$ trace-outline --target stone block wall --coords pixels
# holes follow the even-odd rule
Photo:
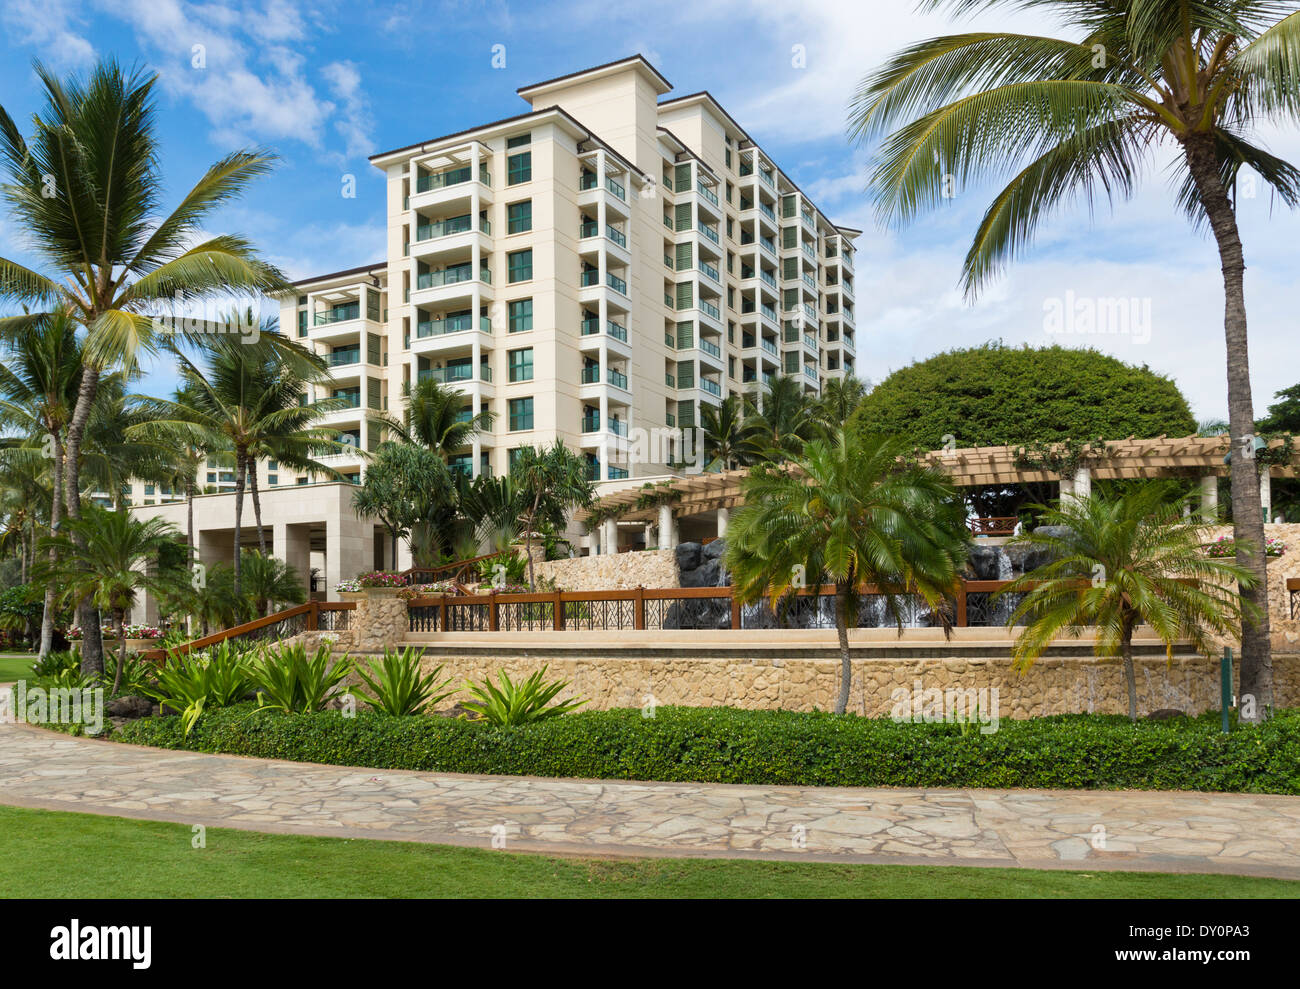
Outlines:
[[[646,550],[606,555],[599,555],[544,562],[535,565],[536,576],[554,579],[562,590],[632,590],[638,587],[655,588],[680,587],[675,552],[671,550]]]

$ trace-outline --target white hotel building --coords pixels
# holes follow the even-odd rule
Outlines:
[[[494,426],[453,459],[453,466],[470,474],[508,471],[513,449],[561,440],[585,456],[593,479],[606,491],[670,473],[663,459],[626,457],[627,436],[662,436],[698,424],[703,406],[754,390],[774,374],[796,375],[812,393],[829,378],[856,373],[853,229],[835,226],[707,91],[669,99],[670,83],[640,55],[519,89],[531,109],[517,116],[377,154],[370,161],[386,175],[387,255],[352,269],[304,279],[282,301],[281,328],[328,358],[331,382],[311,397],[344,397],[349,404],[327,418],[359,452],[330,456],[329,464],[354,481],[383,434],[368,416],[382,409],[400,417],[404,389],[429,375],[463,393],[466,417],[485,410],[495,414]],[[264,493],[314,481],[263,465],[259,474]],[[320,567],[329,587],[353,563],[336,559]],[[267,527],[281,535],[298,520],[267,515]],[[323,534],[316,533],[312,552],[325,552]],[[134,504],[152,501],[136,490]]]

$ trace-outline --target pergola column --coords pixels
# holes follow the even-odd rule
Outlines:
[[[659,506],[659,540],[658,544],[660,549],[674,549],[676,545],[676,533],[671,505],[664,504]]]
[[[1205,522],[1216,522],[1218,518],[1218,477],[1212,473],[1200,477],[1200,511],[1201,519]]]
[[[1264,465],[1259,474],[1259,481],[1263,521],[1267,523],[1271,522],[1271,475],[1269,466]]]
[[[601,527],[601,553],[607,555],[616,554],[618,549],[617,528],[617,524],[615,520],[611,518],[604,521]]]
[[[721,539],[725,538],[729,522],[729,509],[725,508],[719,508],[716,512],[716,520],[717,528],[716,532],[717,538]]]

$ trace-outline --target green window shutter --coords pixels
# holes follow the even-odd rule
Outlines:
[[[675,227],[676,231],[691,230],[691,203],[682,203],[675,206]]]
[[[298,337],[306,337],[308,334],[308,314],[306,310],[300,310],[298,313]]]
[[[690,189],[691,175],[691,167],[690,163],[677,164],[675,171],[674,188],[679,191],[684,191]]]
[[[797,352],[793,352],[785,354],[784,359],[784,369],[786,374],[794,374],[798,372],[799,368],[799,356]]]
[[[800,338],[800,331],[798,325],[792,321],[788,320],[783,321],[783,342],[790,343],[798,342]]]
[[[692,267],[693,253],[693,245],[689,242],[684,242],[675,246],[676,258],[676,270],[680,271],[684,270],[688,270]]]
[[[677,322],[676,335],[676,349],[686,349],[692,347],[694,342],[694,322]]]
[[[690,428],[695,426],[695,413],[693,400],[682,400],[677,403],[677,412],[678,426],[684,428]]]
[[[380,295],[378,291],[371,289],[367,289],[367,318],[372,321],[376,322],[380,322]]]
[[[519,147],[529,146],[531,141],[531,133],[528,134],[518,135],[507,139],[507,149],[513,149]]]
[[[782,263],[783,267],[783,277],[787,280],[796,280],[799,276],[799,260],[795,258],[785,258]]]
[[[374,410],[378,410],[382,408],[382,401],[380,380],[372,377],[368,377],[367,405]]]
[[[676,283],[676,309],[682,310],[691,308],[693,301],[693,284],[689,282]]]
[[[788,249],[795,249],[798,245],[798,233],[796,228],[792,227],[784,227],[782,230],[782,247]]]
[[[793,195],[782,197],[782,205],[781,214],[782,218],[794,218],[797,210],[797,204]]]
[[[367,334],[367,357],[370,364],[378,366],[382,364],[382,353],[381,338],[375,334]]]

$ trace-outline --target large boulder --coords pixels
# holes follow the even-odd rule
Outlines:
[[[726,539],[718,538],[708,543],[703,546],[701,554],[704,560],[717,560],[721,558],[726,548]]]
[[[136,719],[150,716],[154,711],[154,706],[148,699],[137,696],[129,695],[116,698],[108,702],[105,706],[105,714],[110,717],[130,719]]]
[[[699,542],[682,542],[675,548],[676,560],[679,571],[683,572],[694,569],[699,566],[702,548]]]
[[[976,580],[995,580],[999,578],[999,559],[1001,555],[1001,547],[997,546],[976,545],[971,547],[969,554],[969,569]]]
[[[710,560],[702,563],[693,569],[681,571],[681,586],[685,588],[704,587],[718,587],[721,570],[719,563],[715,560]]]

